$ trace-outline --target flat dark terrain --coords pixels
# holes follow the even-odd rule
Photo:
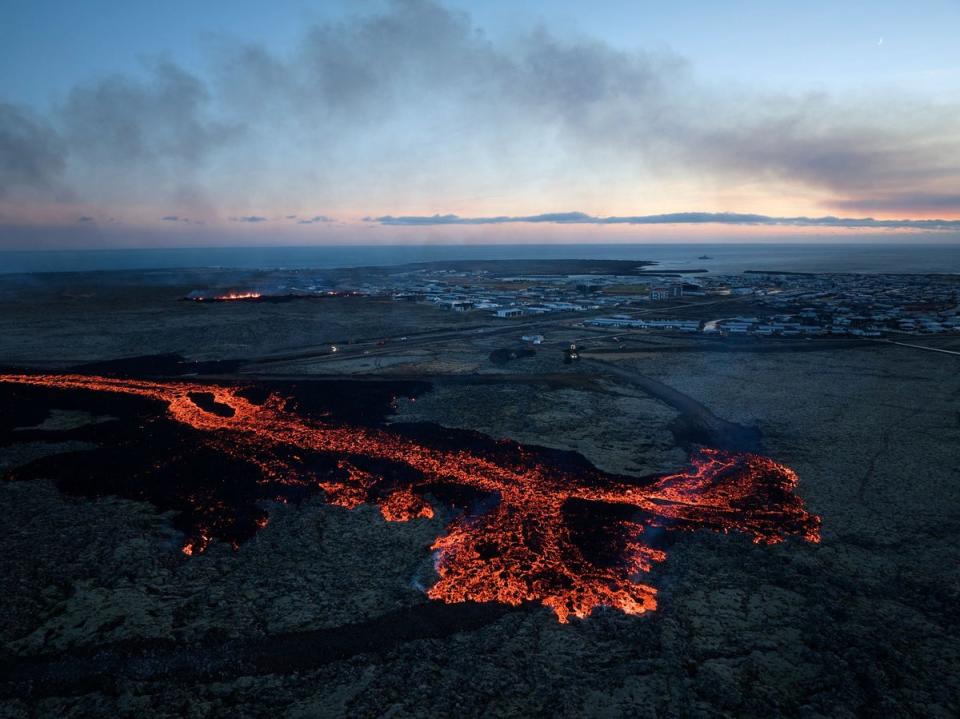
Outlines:
[[[320,717],[521,716],[678,717],[955,717],[960,710],[960,357],[879,343],[848,341],[715,340],[696,336],[642,335],[614,354],[566,316],[541,320],[548,341],[532,356],[497,365],[488,360],[492,350],[516,346],[528,323],[505,324],[481,312],[454,313],[420,304],[361,296],[274,303],[193,303],[180,300],[190,290],[238,285],[250,279],[195,272],[0,277],[0,366],[49,372],[148,355],[178,355],[133,366],[138,374],[177,375],[208,382],[333,382],[341,396],[372,403],[384,381],[397,389],[379,409],[384,424],[423,422],[580,454],[603,471],[639,476],[680,470],[697,444],[729,442],[774,459],[799,474],[798,496],[822,519],[822,541],[759,546],[740,533],[676,532],[666,561],[647,579],[658,588],[658,609],[635,617],[608,608],[564,625],[541,605],[445,604],[429,600],[424,591],[435,579],[430,547],[452,517],[445,511],[407,522],[386,522],[376,506],[334,507],[318,492],[297,501],[264,505],[270,522],[236,547],[215,540],[203,554],[183,555],[183,528],[175,511],[110,490],[91,496],[57,487],[57,477],[19,473],[44,457],[100,451],[97,425],[115,421],[119,407],[50,402],[21,416],[0,406],[0,502],[5,514],[0,546],[0,716]],[[565,365],[561,349],[574,339],[586,344],[582,361]],[[110,431],[136,436],[137,425]],[[107,454],[104,473],[120,467]],[[960,339],[935,343],[956,351]]]

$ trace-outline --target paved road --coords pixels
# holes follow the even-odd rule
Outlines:
[[[640,390],[672,407],[681,414],[671,427],[678,444],[698,444],[721,449],[757,452],[761,450],[761,433],[758,428],[737,424],[717,416],[702,403],[678,390],[630,368],[594,359],[583,359],[580,364],[594,369],[599,373],[615,377],[622,383]]]
[[[383,344],[381,338],[364,340],[344,345],[324,345],[287,354],[266,356],[249,362],[247,366],[254,370],[273,365],[313,364],[326,361],[336,361],[358,357],[372,357],[392,355],[412,349],[507,335],[519,335],[527,331],[542,333],[551,328],[562,327],[572,328],[589,319],[611,314],[612,308],[572,313],[559,313],[555,315],[541,315],[528,320],[504,320],[502,325],[479,327],[475,326],[453,330],[448,329],[409,335],[406,340],[394,338]],[[659,314],[672,310],[685,310],[691,307],[702,307],[741,301],[743,297],[728,297],[709,301],[666,306],[659,305],[640,309],[631,309],[629,313],[633,316]],[[572,341],[577,342],[598,337],[628,335],[638,331],[620,328],[603,329],[599,328],[589,334],[560,343],[546,342],[544,347],[561,347]]]
[[[957,356],[960,356],[960,351],[951,350],[926,346],[885,339],[875,340],[877,342],[910,348],[945,354]]]

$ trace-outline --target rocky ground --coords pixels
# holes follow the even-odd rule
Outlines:
[[[193,278],[169,273],[149,274],[82,273],[66,275],[56,281],[47,275],[35,280],[23,275],[0,276],[0,363],[9,364],[45,362],[59,366],[148,354],[178,353],[191,360],[250,358],[364,339],[394,337],[417,332],[477,324],[476,319],[462,313],[440,312],[426,306],[378,298],[356,297],[298,300],[280,303],[233,302],[199,303],[181,299],[194,288],[210,286],[243,287],[254,280],[212,281],[205,273]]]
[[[386,523],[374,507],[345,510],[314,499],[297,506],[274,506],[269,526],[236,551],[215,544],[205,555],[185,559],[168,519],[149,505],[110,497],[87,501],[64,496],[45,480],[0,483],[5,530],[0,536],[0,673],[26,672],[42,656],[54,656],[60,683],[2,684],[0,716],[379,717],[445,716],[768,717],[956,716],[960,711],[960,462],[960,375],[955,357],[885,346],[798,352],[718,353],[673,340],[612,361],[682,391],[725,419],[760,428],[764,453],[799,472],[799,493],[823,519],[823,542],[757,547],[741,536],[705,532],[674,537],[667,562],[651,578],[660,591],[658,611],[634,618],[609,610],[563,626],[544,608],[433,611],[422,590],[432,575],[429,546],[448,517]],[[679,468],[687,457],[669,429],[678,412],[619,378],[561,362],[550,353],[491,369],[481,342],[405,359],[403,371],[503,374],[501,383],[437,383],[430,393],[398,405],[396,421],[423,420],[580,452],[605,470],[640,474]],[[71,324],[3,313],[2,363],[34,357],[108,358],[147,340],[146,307],[124,319],[95,315],[108,330],[79,344]],[[4,469],[68,447],[27,443],[0,448]],[[588,374],[589,383],[530,384],[507,374]],[[257,339],[238,326],[216,341],[223,354]],[[174,351],[192,336],[179,321],[156,341]],[[45,420],[53,428],[102,420],[97,416],[60,413]],[[231,652],[256,653],[258,662],[232,661]],[[268,327],[255,324],[249,332],[271,335]],[[151,332],[166,325],[158,310]],[[282,314],[293,303],[264,309]]]

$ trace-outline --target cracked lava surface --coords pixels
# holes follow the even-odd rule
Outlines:
[[[721,532],[742,531],[758,544],[776,544],[793,535],[818,543],[820,518],[805,511],[802,500],[794,494],[798,476],[789,468],[761,456],[703,448],[692,457],[690,468],[679,473],[640,478],[604,473],[586,464],[549,461],[546,454],[505,440],[484,449],[448,447],[383,428],[343,425],[328,419],[309,420],[290,408],[288,400],[274,393],[259,403],[243,396],[241,387],[174,381],[151,381],[70,374],[58,375],[0,374],[0,382],[57,389],[119,393],[165,403],[167,418],[199,432],[206,447],[257,466],[265,496],[283,500],[289,489],[322,490],[330,503],[348,508],[375,502],[389,522],[434,517],[434,502],[445,487],[491,498],[479,510],[460,514],[433,543],[437,581],[426,590],[429,598],[446,602],[493,601],[514,605],[535,600],[550,608],[561,622],[587,617],[598,606],[613,607],[631,615],[656,609],[656,589],[641,579],[667,556],[657,545],[661,531],[710,529]],[[225,538],[232,514],[219,515],[218,506],[196,506],[196,524],[190,528],[184,554],[201,553],[212,539]],[[310,471],[306,456],[321,456],[331,460],[328,471]],[[210,497],[201,491],[186,498],[189,503],[200,505]],[[265,514],[254,518],[251,533],[267,523]]]

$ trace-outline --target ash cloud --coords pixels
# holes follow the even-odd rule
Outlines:
[[[756,119],[717,118],[716,127],[690,127],[690,146],[703,168],[732,176],[797,184],[851,198],[867,195],[897,193],[904,187],[927,188],[950,186],[960,189],[960,137],[954,119],[959,107],[923,108],[908,105],[896,106],[877,100],[872,106],[846,103],[823,96],[804,98],[779,98],[775,104],[778,109]],[[930,208],[923,203],[902,202],[896,209],[877,205],[872,209],[922,212]],[[842,198],[828,204],[839,209],[871,209]],[[912,199],[921,199],[927,190],[916,193]]]
[[[306,28],[298,47],[282,55],[259,45],[221,42],[211,72],[198,76],[169,61],[154,61],[138,76],[112,76],[76,87],[49,118],[34,117],[0,104],[0,190],[18,185],[51,196],[58,181],[66,182],[83,200],[144,202],[210,195],[197,201],[208,207],[270,206],[281,197],[298,207],[321,195],[328,207],[453,205],[473,196],[521,195],[532,187],[570,205],[601,183],[623,188],[669,180],[735,187],[738,182],[767,183],[778,191],[832,196],[835,211],[924,213],[953,206],[931,202],[960,195],[960,132],[956,127],[957,103],[924,104],[888,96],[777,95],[711,84],[674,53],[621,49],[589,37],[561,35],[539,27],[505,40],[487,37],[468,15],[429,0],[395,0],[384,9]],[[543,215],[526,222],[577,222]],[[322,220],[287,217],[306,224]]]
[[[960,193],[954,194],[920,193],[894,193],[886,195],[854,198],[830,202],[831,206],[839,210],[908,212],[913,211],[960,213]]]
[[[75,154],[85,160],[124,167],[173,163],[180,167],[200,164],[211,151],[233,139],[237,124],[219,122],[209,118],[211,99],[206,83],[170,61],[149,65],[145,78],[113,76],[74,89],[59,111],[64,136]]]
[[[67,148],[59,134],[42,119],[22,108],[0,102],[0,198],[15,188],[25,188],[31,190],[50,191],[55,189],[66,166]]]

